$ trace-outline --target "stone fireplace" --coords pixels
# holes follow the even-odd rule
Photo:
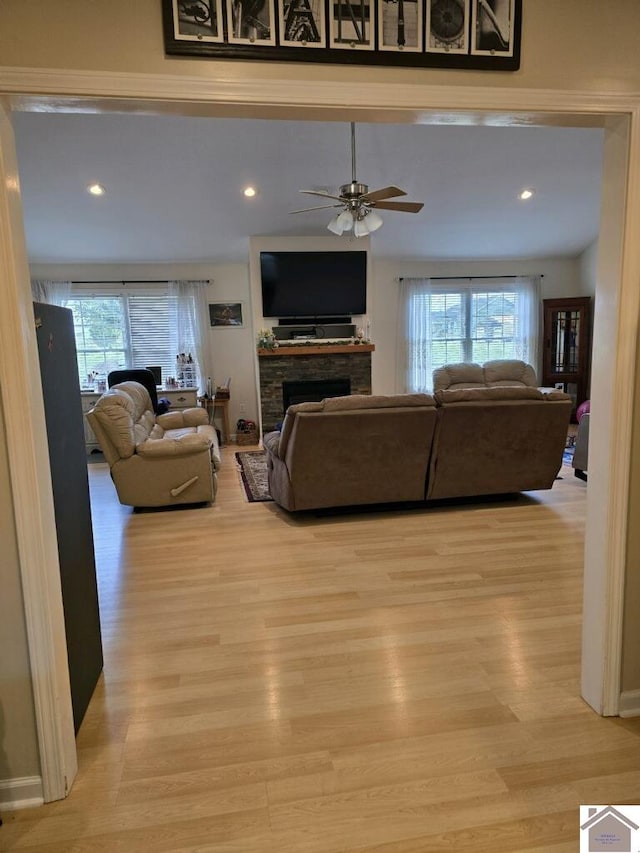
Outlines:
[[[259,350],[259,364],[262,434],[271,431],[283,420],[285,409],[284,391],[293,391],[287,401],[316,400],[331,396],[341,396],[345,393],[358,394],[371,394],[371,353],[375,350],[373,345],[312,345],[282,346],[275,350]]]

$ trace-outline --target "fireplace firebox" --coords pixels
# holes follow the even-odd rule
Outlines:
[[[283,415],[289,406],[303,402],[318,402],[326,398],[351,395],[351,384],[349,376],[336,378],[282,381]]]

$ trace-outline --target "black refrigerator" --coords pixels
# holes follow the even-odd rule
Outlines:
[[[34,303],[34,310],[48,443],[57,536],[61,583],[75,731],[77,733],[103,667],[102,647],[84,430],[72,310],[49,304]]]

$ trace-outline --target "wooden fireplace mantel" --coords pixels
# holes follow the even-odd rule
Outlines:
[[[333,345],[329,344],[321,345],[311,345],[299,345],[291,346],[281,345],[277,348],[273,350],[263,349],[258,349],[258,357],[265,357],[317,355],[340,354],[356,355],[360,353],[370,353],[375,351],[375,344],[341,344]]]

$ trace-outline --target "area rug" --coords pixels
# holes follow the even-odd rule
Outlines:
[[[249,502],[267,502],[273,500],[268,491],[266,455],[264,451],[246,451],[235,453],[243,486]]]
[[[566,465],[571,466],[575,449],[575,435],[568,435],[567,438],[565,448],[563,454],[563,464]]]

